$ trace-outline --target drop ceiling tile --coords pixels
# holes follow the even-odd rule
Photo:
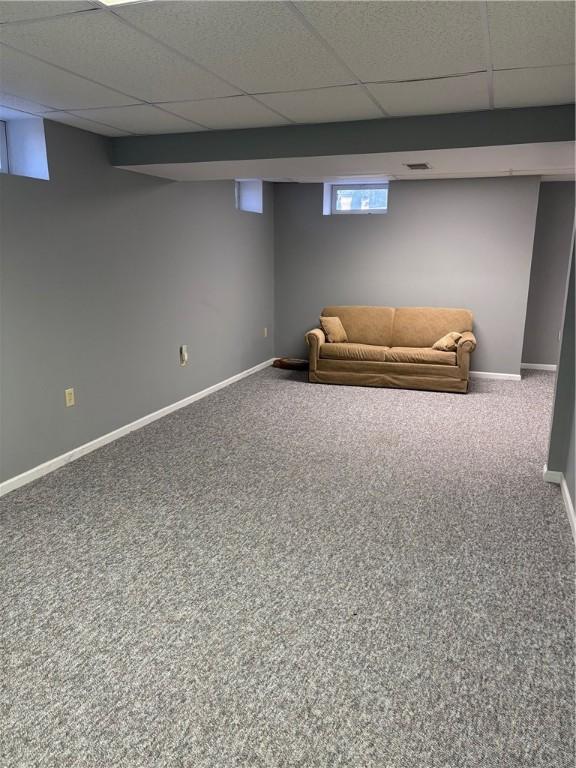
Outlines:
[[[368,88],[389,115],[402,116],[447,113],[489,109],[489,96],[487,75],[483,73],[456,77],[398,83],[370,84]]]
[[[0,105],[16,110],[39,115],[45,112],[49,111],[49,107],[22,99],[21,99],[10,94],[0,92]]]
[[[25,112],[7,107],[0,104],[0,120],[3,121],[12,120],[16,120],[34,118],[38,118],[38,115],[32,114],[28,112]]]
[[[86,14],[77,14],[45,21],[0,28],[0,41],[81,75],[145,101],[161,101],[193,99],[232,95],[239,92],[215,77],[132,28],[111,13],[103,11]]]
[[[165,103],[161,105],[170,111],[212,129],[237,129],[253,127],[260,127],[289,124],[289,121],[281,117],[247,96],[235,96],[226,98],[188,102]]]
[[[113,127],[133,133],[138,134],[169,133],[176,132],[193,132],[201,129],[181,118],[163,111],[151,105],[138,105],[134,106],[89,110],[74,110],[73,114],[88,119],[101,122]]]
[[[250,93],[319,87],[353,82],[349,72],[325,49],[286,4],[279,2],[206,2],[201,0],[197,2],[145,3],[118,8],[118,13],[139,27],[188,55],[224,78]]]
[[[408,2],[298,2],[297,7],[362,81],[403,80],[479,71],[485,68],[484,32],[479,2],[444,1],[434,2],[413,0]]]
[[[0,24],[32,19],[43,18],[69,13],[93,9],[95,4],[81,0],[54,1],[52,0],[3,0],[0,4]]]
[[[42,116],[46,119],[72,126],[97,134],[107,136],[125,136],[130,135],[128,132],[91,121],[91,120],[66,112],[50,112]]]
[[[284,93],[270,94],[259,96],[262,101],[273,108],[278,110],[297,123],[313,123],[383,118],[382,112],[372,101],[361,86],[344,86],[322,89]]]
[[[76,109],[103,106],[111,106],[134,103],[135,100],[106,88],[32,58],[0,44],[0,90],[13,94],[23,99],[47,105],[55,109]]]
[[[488,2],[488,8],[492,61],[494,69],[519,68],[524,67],[569,64],[574,62],[574,47],[575,5],[571,2],[548,0],[544,2]]]
[[[556,67],[533,68],[494,71],[494,85],[495,107],[508,107],[541,106],[559,104],[566,104],[574,102],[575,82],[573,66],[560,66]]]

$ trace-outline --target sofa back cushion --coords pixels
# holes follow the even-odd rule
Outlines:
[[[372,345],[387,346],[391,345],[392,331],[395,312],[394,308],[373,306],[328,306],[323,309],[321,315],[326,316],[335,316],[339,317],[346,332],[349,342]],[[434,340],[435,341],[443,334],[439,334]]]
[[[473,321],[473,315],[468,309],[419,307],[402,307],[395,310],[391,346],[400,347],[430,347],[443,336],[452,331],[462,333],[466,331],[472,331]]]

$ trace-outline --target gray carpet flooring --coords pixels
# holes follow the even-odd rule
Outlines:
[[[331,768],[563,768],[574,765],[574,552],[570,529],[558,488],[542,483],[553,386],[551,374],[529,374],[521,383],[481,381],[466,395],[309,385],[302,374],[268,369],[99,450],[0,500],[2,535],[2,662],[0,765],[44,767]]]

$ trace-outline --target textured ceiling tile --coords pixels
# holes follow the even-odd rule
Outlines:
[[[363,2],[298,2],[297,6],[309,21],[334,48],[362,81],[397,80],[448,75],[481,70],[486,67],[483,28],[479,2]]]
[[[44,104],[56,109],[71,109],[128,104],[135,100],[34,59],[0,44],[0,89],[23,99]]]
[[[331,88],[296,92],[271,94],[260,96],[263,102],[283,113],[292,120],[299,123],[343,121],[378,118],[384,117],[381,110],[374,104],[361,86],[345,86]]]
[[[99,109],[95,110],[74,110],[75,115],[96,121],[136,134],[168,133],[175,132],[192,132],[200,129],[181,118],[163,111],[151,105],[138,105],[126,107]]]
[[[172,112],[212,129],[238,129],[252,127],[261,127],[288,124],[289,121],[281,117],[247,96],[235,96],[229,98],[188,102],[167,103],[161,105]]]
[[[102,11],[88,14],[77,14],[46,21],[0,28],[0,40],[28,53],[114,88],[138,99],[149,101],[162,101],[232,95],[237,91],[139,32],[134,30],[110,13]]]
[[[499,69],[568,64],[574,62],[574,45],[575,5],[571,2],[557,2],[553,0],[543,2],[489,2],[488,7],[493,68]]]
[[[12,95],[0,92],[0,105],[9,108],[33,114],[41,114],[48,111],[49,107],[19,98]]]
[[[44,119],[52,120],[56,122],[62,123],[104,136],[123,136],[130,135],[128,132],[97,123],[92,121],[67,112],[51,112],[44,115]]]
[[[139,27],[185,53],[244,90],[251,93],[281,90],[292,90],[353,82],[350,75],[320,44],[288,7],[280,2],[201,2],[145,3],[119,8],[118,13]]]
[[[389,115],[398,116],[436,114],[489,109],[488,83],[486,74],[473,74],[464,76],[402,83],[372,84],[367,87]]]
[[[40,1],[28,0],[3,0],[0,4],[0,24],[24,20],[49,17],[67,13],[89,10],[94,8],[94,3],[77,0],[57,1],[47,0]]]
[[[574,91],[575,85],[574,70],[572,66],[550,67],[494,71],[494,85],[495,107],[509,107],[540,106],[572,103],[574,99]]]

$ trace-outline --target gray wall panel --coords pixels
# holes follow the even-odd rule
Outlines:
[[[573,504],[576,500],[574,484],[575,469],[574,464],[574,429],[576,378],[575,370],[576,364],[576,331],[575,264],[574,256],[572,252],[570,272],[565,293],[565,312],[563,318],[562,336],[556,383],[555,399],[552,420],[547,465],[548,470],[564,473]]]
[[[550,182],[541,184],[536,225],[522,360],[526,364],[557,364],[559,352],[559,336],[561,327],[574,221],[574,184],[570,182]]]
[[[474,370],[518,374],[520,366],[539,185],[538,178],[516,178],[391,182],[388,213],[384,215],[349,216],[322,216],[322,185],[280,184],[275,191],[276,284],[276,353],[283,355],[305,355],[304,332],[317,324],[318,312],[327,304],[419,305],[465,307],[474,311],[478,348],[473,357]]]
[[[111,168],[103,138],[47,121],[46,130],[51,181],[3,176],[1,222],[2,287],[1,470],[2,479],[8,478],[259,363],[273,356],[273,211],[271,186],[266,191],[264,216],[236,211],[233,182],[171,183]],[[78,406],[64,408],[64,388],[74,386]],[[187,343],[190,357],[189,367],[179,367],[178,347]]]

